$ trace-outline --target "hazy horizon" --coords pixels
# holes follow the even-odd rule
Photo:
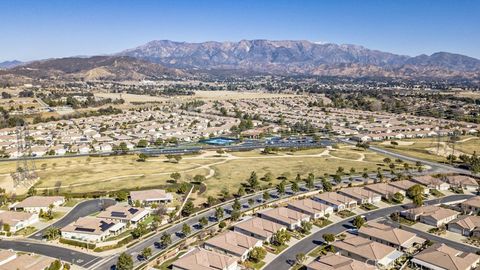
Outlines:
[[[28,61],[51,58],[110,54],[141,45],[153,40],[167,40],[191,42],[216,41],[238,41],[244,39],[293,40],[307,40],[315,42],[359,45],[370,49],[411,56],[430,54],[441,51],[466,55],[480,59],[480,17],[477,13],[480,9],[480,2],[476,1],[423,1],[381,1],[377,0],[359,1],[255,1],[249,0],[236,2],[230,1],[96,1],[88,0],[75,2],[57,1],[20,1],[0,3],[0,22],[3,26],[0,32],[5,41],[0,44],[0,62],[11,60]]]

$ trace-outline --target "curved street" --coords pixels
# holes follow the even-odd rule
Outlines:
[[[300,253],[307,254],[314,249],[323,243],[323,239],[322,237],[324,233],[338,234],[353,227],[351,223],[355,217],[351,217],[343,221],[332,224],[305,238],[287,249],[262,269],[267,270],[289,270],[295,263],[295,256]],[[398,205],[387,208],[376,210],[363,214],[367,220],[374,220],[382,217],[386,217],[393,213],[404,209],[404,205]],[[440,199],[436,199],[425,201],[425,205],[452,202],[466,199],[474,195],[460,194],[458,195],[452,195],[444,197]],[[455,248],[470,252],[480,250],[475,248],[451,241],[441,237],[442,242],[450,245]],[[434,241],[438,240],[436,236],[426,233],[421,236]]]
[[[119,254],[103,257],[87,254],[63,247],[59,247],[39,242],[42,238],[43,233],[48,227],[30,236],[27,241],[15,240],[4,240],[0,242],[0,248],[11,249],[21,251],[32,251],[39,254],[58,258],[89,269],[112,269],[117,261]],[[136,267],[144,262],[139,255],[144,248],[151,247],[153,257],[164,250],[157,245],[161,234],[166,233],[172,236],[172,244],[177,243],[184,239],[180,233],[184,222],[192,227],[192,234],[202,230],[197,223],[200,218],[205,217],[209,220],[209,226],[218,221],[214,218],[215,206],[205,211],[191,216],[181,222],[177,223],[166,229],[157,233],[126,249],[126,253],[132,255]],[[321,236],[325,233],[333,233],[342,231],[349,226],[350,218],[348,220],[332,225],[302,240],[300,244],[293,246],[280,255],[265,268],[275,270],[288,269],[290,261],[296,254],[302,252],[306,253],[321,242]],[[65,216],[50,226],[62,227],[82,216],[86,216],[99,211],[115,203],[114,199],[95,199],[79,203]],[[431,168],[428,172],[437,172],[454,171],[460,173],[469,173],[464,170],[451,167],[447,165],[416,159],[374,147],[370,147],[370,150],[394,157],[412,161],[420,161]],[[244,211],[265,203],[262,192],[247,195],[239,199]],[[383,209],[364,214],[369,220],[388,215],[393,212],[400,210],[402,206],[395,206]],[[294,195],[287,185],[286,194],[280,195],[273,189],[268,190],[271,196],[267,203]],[[228,218],[232,208],[232,201],[222,205],[224,212],[224,218]],[[468,197],[470,195],[453,195],[439,200],[443,201],[453,201]],[[299,191],[296,195],[308,192],[302,183]],[[314,187],[321,189],[321,182],[316,182]],[[249,205],[248,200],[253,198],[253,204]],[[343,181],[348,181],[348,177],[344,177]],[[372,179],[377,176],[371,175]]]

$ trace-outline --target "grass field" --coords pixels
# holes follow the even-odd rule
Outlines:
[[[349,148],[342,148],[337,150],[321,149],[312,149],[293,152],[281,152],[270,155],[264,155],[257,151],[227,153],[221,156],[213,152],[204,153],[192,156],[186,156],[178,163],[167,162],[164,157],[150,158],[145,162],[136,162],[137,156],[89,157],[77,157],[37,160],[36,165],[41,180],[36,184],[37,191],[52,193],[55,189],[62,193],[81,193],[101,191],[113,191],[121,189],[133,189],[151,187],[168,187],[171,173],[178,172],[182,175],[180,181],[192,181],[193,177],[198,174],[206,176],[205,184],[207,188],[199,194],[194,194],[193,198],[198,202],[202,202],[211,195],[216,197],[222,189],[227,188],[233,194],[247,179],[252,171],[256,172],[259,178],[263,177],[268,171],[273,175],[271,182],[261,181],[261,186],[274,185],[281,181],[276,178],[283,176],[293,181],[298,173],[304,178],[311,172],[320,177],[325,173],[334,174],[340,165],[348,172],[352,167],[359,173],[363,172],[364,168],[373,173],[382,164],[384,156],[368,151],[359,151]],[[11,192],[12,181],[9,173],[15,170],[16,162],[0,162],[0,186],[4,187]],[[17,194],[22,193],[16,189]]]
[[[389,140],[381,143],[374,143],[374,145],[392,150],[399,153],[424,159],[439,162],[444,162],[449,154],[456,154],[454,155],[466,154],[470,155],[475,152],[480,154],[480,138],[471,136],[462,136],[455,144],[455,153],[453,150],[453,144],[448,142],[448,138],[444,137],[437,141],[437,138],[429,138],[409,139],[398,141],[399,145],[392,145]]]

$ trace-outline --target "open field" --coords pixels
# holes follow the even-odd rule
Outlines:
[[[453,150],[453,144],[448,142],[448,138],[444,137],[437,141],[437,138],[430,138],[408,139],[398,141],[398,145],[392,145],[390,140],[380,143],[373,143],[373,144],[383,148],[387,148],[393,151],[407,155],[433,161],[446,161],[446,157],[451,154],[455,154],[457,156],[464,154],[470,155],[475,152],[480,153],[480,138],[471,136],[462,136],[455,144],[455,153]]]
[[[281,152],[270,155],[263,155],[258,151],[226,153],[220,156],[214,152],[208,152],[193,156],[186,156],[178,163],[170,163],[163,157],[153,157],[144,162],[138,162],[136,156],[88,157],[78,157],[37,160],[36,165],[41,180],[35,185],[39,192],[52,192],[57,189],[61,193],[82,193],[100,191],[114,191],[120,189],[131,189],[151,187],[158,187],[167,188],[169,184],[170,174],[178,171],[182,177],[180,181],[192,181],[193,177],[198,174],[206,176],[205,184],[207,189],[200,194],[193,194],[197,202],[202,202],[211,195],[216,197],[222,189],[227,188],[231,193],[235,193],[241,185],[249,176],[252,171],[256,172],[260,179],[269,171],[274,178],[269,182],[260,181],[262,186],[275,185],[280,181],[276,177],[285,176],[292,181],[298,173],[304,178],[311,172],[320,177],[325,173],[334,174],[340,165],[347,171],[353,168],[360,173],[365,169],[372,172],[382,165],[384,156],[368,151],[360,151],[348,148],[342,148],[337,150],[320,148],[291,152]],[[12,192],[12,181],[9,173],[15,170],[16,162],[0,162],[0,185]],[[22,193],[19,189],[16,193]]]
[[[119,99],[121,98],[125,100],[125,102],[129,103],[134,102],[161,102],[166,101],[169,99],[162,97],[151,96],[145,95],[128,94],[124,93],[106,93],[100,92],[93,95],[104,98]]]
[[[269,98],[291,97],[295,95],[289,94],[279,94],[263,92],[251,92],[229,91],[195,91],[193,98],[210,100],[211,99],[216,100],[239,99],[248,99]],[[187,99],[190,96],[186,96]]]

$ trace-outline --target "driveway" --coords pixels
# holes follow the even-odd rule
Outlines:
[[[295,262],[295,255],[301,253],[307,254],[314,249],[323,243],[322,235],[327,233],[338,234],[352,227],[351,222],[355,217],[352,217],[348,219],[338,223],[333,224],[305,238],[279,255],[269,264],[262,269],[267,270],[287,270],[291,268]],[[382,209],[377,210],[364,214],[368,221],[388,216],[393,213],[404,209],[402,205],[397,205]],[[425,204],[430,204],[443,203],[466,199],[472,197],[472,195],[458,194],[460,195],[454,195],[448,196],[438,199],[426,201]],[[461,244],[451,241],[456,244],[452,246],[454,247]],[[467,246],[467,249],[470,250],[471,246]]]
[[[51,227],[62,228],[76,220],[80,217],[84,217],[103,210],[108,207],[115,204],[117,202],[112,199],[95,199],[91,200],[85,201],[79,203],[69,212],[59,220],[49,226],[46,227],[32,235],[27,238],[38,240],[42,240],[43,234],[47,229]]]

